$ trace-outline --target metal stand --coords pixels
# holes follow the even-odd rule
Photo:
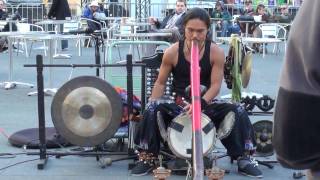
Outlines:
[[[36,57],[37,67],[37,88],[39,93],[38,94],[38,113],[39,133],[39,138],[40,142],[39,147],[40,153],[39,151],[40,159],[40,160],[38,164],[37,165],[38,169],[43,169],[46,163],[48,158],[46,150],[46,143],[45,136],[46,138],[45,127],[45,117],[44,104],[43,77],[43,59],[41,55],[37,55]]]
[[[8,43],[9,59],[9,74],[8,81],[7,81],[0,83],[0,86],[2,86],[7,90],[15,88],[18,85],[24,86],[32,88],[35,86],[33,84],[20,82],[14,81],[12,81],[13,77],[13,53],[12,40],[10,36],[8,36]]]
[[[132,156],[133,152],[133,129],[129,128],[129,143],[128,152],[77,152],[48,152],[46,149],[46,143],[45,136],[46,138],[45,127],[45,117],[44,102],[43,71],[43,67],[94,67],[98,68],[107,67],[120,67],[127,66],[127,71],[128,83],[127,81],[128,89],[128,111],[133,112],[132,107],[133,109],[133,103],[132,105],[133,99],[132,84],[132,70],[133,66],[143,67],[144,68],[146,64],[132,64],[132,55],[127,55],[128,62],[126,65],[120,64],[100,65],[102,64],[81,64],[77,65],[55,64],[57,65],[52,64],[44,65],[43,62],[43,58],[41,55],[37,55],[36,60],[37,58],[37,65],[24,65],[24,67],[37,67],[38,101],[38,115],[39,137],[40,141],[39,148],[40,146],[39,152],[28,152],[27,155],[40,155],[40,160],[36,167],[39,169],[44,169],[45,166],[48,159],[48,155],[53,155],[61,157],[61,156],[74,155],[89,155],[99,157],[105,155],[128,155],[130,156],[114,159],[108,158],[104,159],[104,164],[109,165],[114,161],[118,161],[122,160],[133,159],[137,156]]]

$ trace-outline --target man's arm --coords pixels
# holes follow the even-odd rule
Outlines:
[[[178,29],[181,35],[182,34],[184,33],[183,22],[185,15],[185,11],[177,21],[175,25]]]
[[[211,45],[210,52],[210,61],[212,65],[211,76],[211,82],[210,87],[206,93],[204,94],[203,99],[207,102],[209,102],[215,98],[218,94],[220,90],[223,78],[224,66],[224,64],[225,58],[223,49],[222,49],[215,44],[212,43]]]
[[[83,12],[83,13],[82,17],[86,18],[93,19],[93,15],[92,15],[89,7],[87,6],[86,6]]]
[[[154,100],[159,99],[163,94],[165,88],[166,82],[168,77],[171,72],[173,65],[173,59],[177,58],[177,48],[178,46],[176,42],[175,44],[171,46],[167,49],[166,50],[163,56],[162,61],[160,68],[158,77],[154,85],[152,92],[151,99]]]
[[[104,12],[95,12],[94,15],[94,19],[101,21],[103,21],[107,19],[107,18]]]
[[[164,29],[167,24],[167,23],[172,16],[173,15],[169,15],[167,16],[161,21],[157,20],[155,24],[158,29]]]

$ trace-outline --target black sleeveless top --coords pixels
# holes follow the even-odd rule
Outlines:
[[[186,59],[184,55],[183,48],[184,50],[184,40],[180,40],[179,43],[178,57],[178,61],[175,67],[174,66],[172,72],[173,76],[173,80],[172,82],[173,90],[176,94],[181,96],[185,96],[184,91],[187,86],[190,85],[190,64]],[[212,66],[210,62],[210,51],[211,41],[207,40],[205,43],[205,48],[204,53],[201,60],[199,61],[201,70],[200,73],[200,85],[204,85],[208,88],[210,87],[211,79],[211,74]]]

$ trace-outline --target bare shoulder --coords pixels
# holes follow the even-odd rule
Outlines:
[[[177,62],[178,56],[179,43],[177,42],[175,43],[165,50],[163,57],[163,62],[166,63],[171,64],[175,64]]]
[[[215,43],[211,43],[210,52],[210,59],[213,64],[220,63],[224,63],[225,56],[224,51],[223,49],[216,44]]]

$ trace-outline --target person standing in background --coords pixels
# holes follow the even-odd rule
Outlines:
[[[320,179],[320,144],[319,137],[320,121],[318,115],[320,104],[320,63],[319,59],[320,37],[320,17],[319,15],[320,1],[305,0],[300,8],[297,15],[293,21],[288,40],[288,44],[280,79],[280,83],[277,98],[274,115],[274,120],[273,137],[272,141],[276,152],[278,161],[286,168],[302,170],[307,169],[307,179],[312,180],[316,180]]]
[[[68,17],[71,17],[71,13],[69,5],[67,0],[53,0],[52,3],[52,4],[48,13],[48,18],[51,19],[55,18],[57,20],[65,20],[67,16]],[[61,40],[61,49],[63,50],[67,50],[68,48],[68,41],[66,40]],[[63,30],[63,25],[60,25],[60,32],[64,31]]]

